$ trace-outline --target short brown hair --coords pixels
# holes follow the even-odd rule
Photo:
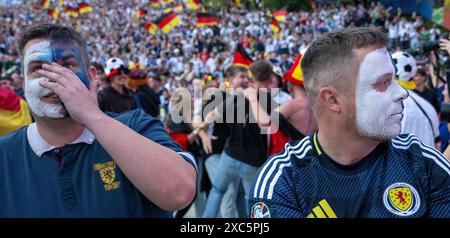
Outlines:
[[[341,90],[348,90],[349,82],[348,78],[355,69],[358,64],[354,50],[369,46],[374,46],[378,48],[386,47],[389,41],[387,35],[380,29],[372,27],[363,27],[355,28],[351,27],[346,29],[331,32],[326,34],[313,42],[302,58],[301,65],[304,81],[305,90],[312,105],[315,106],[319,91],[322,86],[327,84],[335,86]]]
[[[265,82],[271,79],[271,75],[273,74],[273,68],[271,64],[268,61],[264,60],[259,60],[251,64],[249,68],[252,75],[255,80],[259,82]]]
[[[248,70],[244,67],[233,65],[227,68],[225,73],[226,77],[232,78],[233,77],[237,75],[238,73],[243,72],[247,72]]]
[[[71,28],[59,25],[53,24],[41,24],[30,27],[24,29],[19,36],[16,44],[19,54],[22,60],[23,55],[23,51],[25,47],[28,42],[34,39],[45,38],[52,40],[70,43],[71,42],[75,42],[79,45],[83,55],[82,57],[89,63],[89,58],[87,52],[85,43],[82,38],[81,35]]]

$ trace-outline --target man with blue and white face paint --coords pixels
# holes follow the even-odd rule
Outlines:
[[[98,107],[96,96],[95,70],[90,64],[84,43],[80,35],[70,28],[49,24],[44,24],[25,29],[19,37],[17,44],[21,59],[23,76],[25,83],[25,95],[36,122],[27,127],[18,130],[0,139],[0,217],[172,217],[171,211],[180,210],[191,202],[195,194],[196,162],[190,154],[182,152],[180,147],[172,141],[164,129],[161,122],[147,115],[141,110],[135,110],[119,115],[103,113]]]
[[[250,204],[252,217],[289,217],[312,218],[373,217],[450,217],[450,163],[435,149],[423,144],[417,137],[411,134],[400,135],[403,112],[403,100],[409,95],[395,80],[395,71],[390,54],[387,50],[388,38],[382,31],[374,28],[349,28],[344,30],[331,32],[313,42],[301,60],[305,89],[317,120],[319,131],[302,140],[286,143],[285,150],[269,159],[259,171],[251,195]]]

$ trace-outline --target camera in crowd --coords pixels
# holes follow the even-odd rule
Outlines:
[[[447,66],[449,62],[450,58],[447,52],[445,51],[440,50],[440,39],[448,39],[449,35],[449,34],[445,32],[445,33],[441,34],[439,38],[439,39],[431,41],[426,41],[421,43],[418,47],[414,49],[409,49],[405,51],[414,57],[421,55],[426,55],[431,52],[434,51],[436,52],[438,57],[439,63],[441,65]]]

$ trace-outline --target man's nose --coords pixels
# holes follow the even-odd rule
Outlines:
[[[399,85],[398,82],[395,82],[394,84],[396,88],[395,89],[395,93],[393,95],[393,101],[405,100],[409,95],[409,94],[408,90]]]

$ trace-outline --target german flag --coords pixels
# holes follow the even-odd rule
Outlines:
[[[235,52],[233,60],[233,65],[242,67],[247,68],[253,63],[253,61],[248,55],[242,45],[239,43]]]
[[[199,27],[209,26],[216,25],[219,23],[219,18],[214,16],[213,15],[209,13],[197,12],[197,22],[196,26]]]
[[[187,0],[187,6],[190,10],[191,9],[195,10],[199,8],[201,4],[200,3],[198,0]]]
[[[138,19],[144,15],[145,15],[146,12],[145,9],[141,9],[143,8],[140,9],[136,12],[135,19]]]
[[[59,14],[60,10],[57,8],[50,8],[48,11],[48,15],[50,15],[53,19],[57,20],[59,18]]]
[[[47,9],[50,7],[50,0],[41,0],[41,4],[42,8]]]
[[[159,0],[151,0],[151,7],[156,8],[160,8],[161,5],[160,4]]]
[[[277,11],[272,14],[275,19],[279,22],[283,22],[286,21],[287,10],[284,9],[282,10]]]
[[[24,126],[28,125],[32,123],[30,112],[28,108],[27,103],[16,94],[9,89],[4,87],[0,87],[0,137],[5,135],[11,132]]]
[[[72,7],[66,6],[63,12],[64,14],[68,14],[72,17],[76,17],[75,18],[79,16],[79,12],[77,7]]]
[[[149,22],[145,23],[144,27],[150,34],[155,35],[157,34],[158,26],[151,21],[147,21]]]
[[[181,21],[177,14],[176,14],[172,12],[171,13],[167,13],[163,15],[154,21],[154,22],[158,27],[160,29],[165,33],[167,33],[172,29],[178,25]]]
[[[92,12],[94,10],[93,7],[88,4],[84,3],[80,3],[78,6],[79,12],[81,14]]]
[[[300,62],[301,62],[302,55],[300,53],[296,58],[294,63],[289,70],[289,71],[284,74],[284,79],[294,84],[301,86],[303,86],[303,78],[301,66]]]
[[[274,36],[275,39],[279,39],[280,37],[280,33],[281,29],[278,22],[275,18],[272,18],[271,24],[271,28],[273,32]]]
[[[171,8],[175,11],[178,12],[179,12],[183,11],[184,7],[183,3],[179,3],[175,5]]]

